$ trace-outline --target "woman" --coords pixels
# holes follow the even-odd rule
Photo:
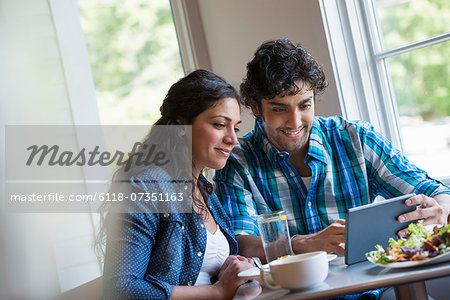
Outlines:
[[[213,191],[212,186],[201,173],[204,168],[223,169],[231,150],[237,142],[236,132],[240,123],[240,107],[236,90],[217,75],[204,70],[197,70],[180,80],[171,87],[161,107],[161,117],[154,125],[176,125],[161,131],[159,126],[154,126],[138,150],[115,174],[116,185],[111,191],[123,193],[123,183],[130,185],[132,189],[127,192],[128,200],[118,208],[120,213],[112,213],[113,207],[103,207],[103,211],[109,211],[104,223],[106,230],[106,248],[103,281],[104,299],[190,299],[225,299],[233,297],[237,289],[245,281],[236,276],[240,271],[253,267],[251,260],[237,255],[238,248],[230,222]],[[192,202],[183,201],[174,203],[170,201],[150,201],[150,195],[184,196],[178,189],[187,188],[190,182],[192,187],[188,191]],[[150,154],[156,144],[162,151],[160,164],[142,164],[142,158]],[[177,213],[184,212],[186,202],[193,213]],[[103,230],[100,235],[100,243],[105,240]],[[143,196],[149,201],[135,201]],[[176,134],[171,133],[175,128]],[[190,150],[192,159],[190,163]]]

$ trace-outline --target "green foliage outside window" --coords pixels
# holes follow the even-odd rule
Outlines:
[[[387,60],[398,107],[399,114],[403,116],[421,116],[423,120],[434,120],[443,118],[450,115],[450,41],[442,43],[392,57]],[[381,26],[384,49],[390,49],[437,35],[450,32],[450,0],[420,0],[400,1],[391,0],[389,1],[377,1],[378,7],[378,16]]]
[[[160,115],[159,108],[169,87],[183,75],[177,39],[170,8],[169,0],[148,0],[144,1],[134,0],[121,1],[103,0],[79,0],[80,15],[88,49],[89,57],[95,85],[98,105],[102,124],[152,124]]]

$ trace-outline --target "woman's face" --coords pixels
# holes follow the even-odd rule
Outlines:
[[[194,174],[199,174],[202,169],[206,167],[213,169],[220,169],[224,167],[232,149],[238,143],[236,134],[240,124],[240,109],[236,99],[232,98],[222,98],[216,102],[214,106],[199,114],[192,125],[192,145],[193,169]]]

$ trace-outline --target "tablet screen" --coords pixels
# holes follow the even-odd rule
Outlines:
[[[349,265],[366,260],[365,253],[374,250],[375,245],[379,244],[384,247],[388,246],[388,241],[391,237],[397,239],[397,232],[402,229],[406,228],[411,222],[401,223],[397,221],[397,217],[402,214],[415,210],[417,206],[406,206],[404,202],[416,194],[409,194],[403,196],[381,201],[366,205],[349,209],[346,215],[346,224],[345,263]]]

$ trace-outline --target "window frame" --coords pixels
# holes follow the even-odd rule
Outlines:
[[[198,0],[169,0],[176,32],[178,40],[183,69],[186,74],[198,69],[212,70],[212,66],[207,44]]]
[[[76,126],[81,125],[101,125],[95,90],[95,86],[89,61],[88,52],[83,30],[81,26],[79,10],[77,1],[69,0],[48,0],[48,4],[51,14],[61,58],[67,94],[72,112],[72,124]],[[91,260],[78,265],[64,266],[65,260],[55,261],[61,293],[76,286],[96,278],[102,274],[103,262],[96,256],[95,261]],[[82,241],[88,237],[93,240],[99,229],[100,216],[96,212],[96,208],[89,205],[91,212],[81,213],[76,213],[72,217],[68,216],[68,220],[77,219],[89,219],[89,224],[82,223],[84,232],[77,239],[71,238],[61,241],[52,240],[52,248],[61,249],[76,241]],[[93,185],[85,183],[83,191],[87,194],[95,194],[96,190]],[[75,130],[75,140],[84,145],[84,137]],[[98,132],[91,132],[98,135],[98,144],[104,143],[103,136]],[[89,174],[88,167],[83,165],[82,169],[84,174]],[[90,271],[79,272],[79,269],[88,267]],[[96,254],[92,249],[92,255]],[[89,178],[85,178],[87,183]]]
[[[364,120],[371,123],[398,148],[403,151],[403,147],[393,86],[388,74],[387,59],[393,56],[430,46],[450,40],[450,33],[446,33],[390,49],[383,50],[381,37],[377,30],[378,26],[376,16],[376,10],[373,1],[351,1],[319,0],[325,30],[342,110],[345,118]],[[447,177],[438,178],[445,183],[450,185],[450,173]]]

